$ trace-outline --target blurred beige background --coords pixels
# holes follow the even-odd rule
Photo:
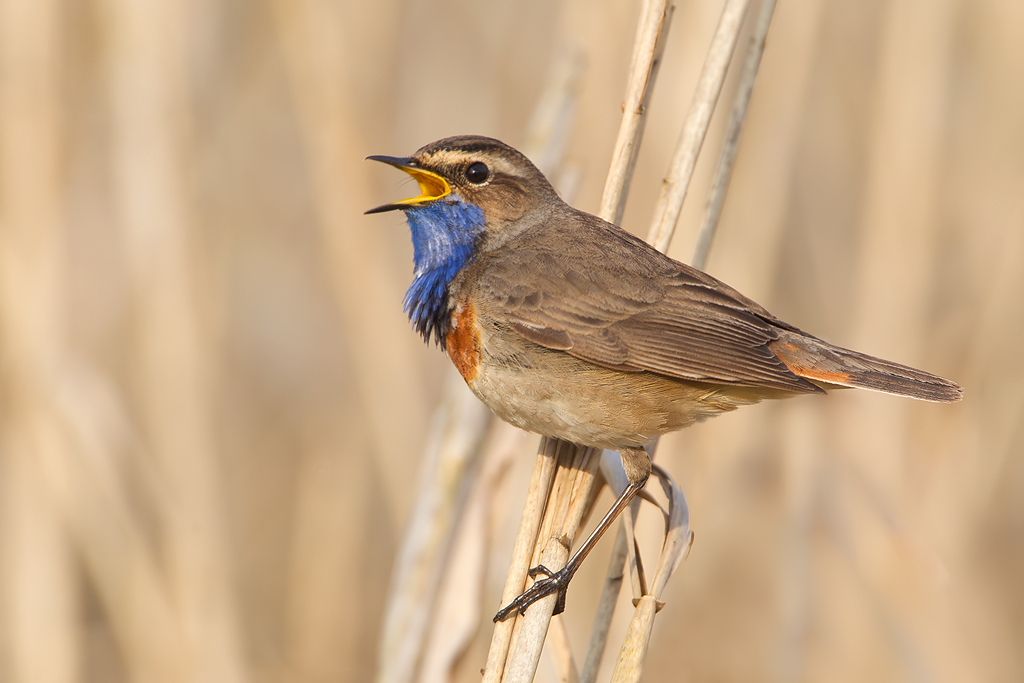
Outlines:
[[[447,359],[412,333],[400,303],[411,276],[411,247],[400,214],[364,217],[361,211],[407,194],[411,181],[361,160],[368,154],[406,154],[443,135],[481,132],[521,146],[531,112],[560,55],[580,53],[586,62],[565,155],[578,207],[595,212],[617,127],[639,3],[634,0],[492,2],[308,0],[0,0],[0,680],[22,683],[134,681],[368,681],[372,676],[392,560],[412,506],[424,440],[449,371]],[[856,391],[748,408],[665,439],[658,457],[689,495],[696,544],[674,579],[657,625],[645,680],[742,681],[1024,681],[1024,13],[1017,0],[782,0],[772,26],[722,223],[707,269],[800,327],[829,340],[951,377],[967,388],[964,403],[942,407]],[[721,5],[720,0],[679,1],[623,226],[643,235]],[[686,260],[693,248],[725,120],[717,115],[671,253]],[[566,617],[573,645],[582,652],[605,559],[592,559],[570,591]],[[508,483],[496,529],[515,526],[536,440],[528,437]],[[486,623],[458,669],[457,680],[475,681],[486,646]],[[496,609],[503,570],[489,569],[483,621]],[[508,554],[511,542],[501,532],[493,545]],[[625,597],[611,642],[624,630]]]

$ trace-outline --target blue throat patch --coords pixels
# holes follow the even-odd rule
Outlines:
[[[432,336],[443,348],[450,323],[450,312],[448,298],[448,287],[452,279],[472,258],[477,239],[484,229],[483,211],[479,207],[450,196],[443,199],[406,209],[405,214],[411,230],[414,253],[415,277],[405,296],[404,308],[415,328],[428,343]]]

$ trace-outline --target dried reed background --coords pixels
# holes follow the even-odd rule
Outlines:
[[[361,212],[411,189],[393,174],[360,161],[370,153],[402,154],[440,136],[476,131],[518,144],[557,55],[578,49],[587,61],[566,158],[578,183],[575,204],[595,212],[618,124],[637,2],[435,2],[0,0],[0,680],[22,683],[78,681],[362,681],[372,678],[391,565],[410,510],[430,417],[450,373],[446,359],[417,340],[400,310],[412,253],[401,217],[364,219]],[[745,409],[663,440],[658,458],[687,492],[697,542],[669,588],[645,671],[648,680],[1013,681],[1024,679],[1024,92],[1024,4],[1011,0],[784,0],[777,9],[709,270],[804,329],[830,340],[950,376],[967,387],[963,404],[941,407],[853,391]],[[721,4],[680,1],[623,224],[640,231],[646,225]],[[496,605],[537,439],[528,436],[494,496],[508,516],[494,514],[484,620]],[[574,581],[565,621],[575,650],[582,650],[605,567],[606,541]],[[671,254],[684,260],[692,251],[714,167],[713,154],[701,159]],[[475,681],[486,652],[486,627],[463,656],[457,680]],[[611,639],[619,643],[629,614],[624,595]],[[717,112],[708,145],[718,146],[727,112]],[[640,537],[658,535],[655,516],[641,514]]]

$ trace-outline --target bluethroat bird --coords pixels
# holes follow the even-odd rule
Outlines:
[[[521,153],[496,139],[460,135],[428,144],[409,157],[370,156],[410,174],[419,185],[420,195],[371,209],[368,213],[403,210],[412,233],[415,277],[404,299],[405,309],[418,333],[442,347],[476,396],[503,420],[526,430],[580,444],[618,451],[630,483],[595,530],[562,570],[553,573],[539,566],[530,573],[547,575],[495,616],[502,620],[547,594],[558,593],[560,611],[568,582],[601,535],[642,488],[652,469],[645,446],[660,436],[743,405],[841,387],[856,387],[936,402],[960,401],[962,387],[935,375],[829,344],[773,316],[763,307],[717,279],[665,255],[623,229],[563,203],[541,172]]]

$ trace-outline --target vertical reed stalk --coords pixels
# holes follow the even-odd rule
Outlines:
[[[673,236],[693,172],[741,29],[749,0],[726,0],[725,5],[709,50],[688,112],[683,127],[669,171],[663,183],[648,236],[647,241],[662,251],[666,251]]]
[[[81,635],[78,629],[80,592],[72,560],[72,546],[58,508],[54,506],[48,467],[68,457],[53,399],[63,357],[64,254],[60,215],[61,110],[59,94],[61,54],[60,2],[4,0],[0,1],[0,570],[0,628],[5,644],[0,678],[17,683],[71,683],[79,679]]]

